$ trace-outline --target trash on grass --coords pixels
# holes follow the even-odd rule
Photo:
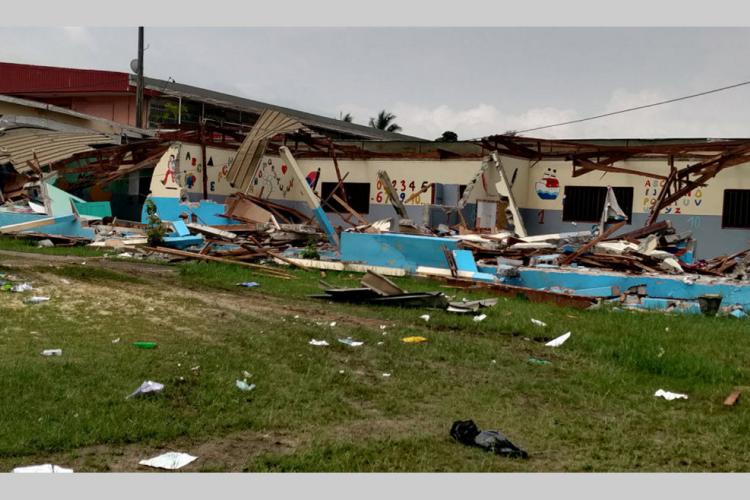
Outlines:
[[[126,397],[126,399],[137,396],[144,395],[161,392],[164,388],[164,385],[160,383],[148,380],[142,383],[140,387],[136,389],[133,393]]]
[[[13,473],[74,473],[73,469],[68,469],[57,465],[51,464],[43,464],[41,465],[36,465],[21,467],[17,467],[12,470]]]
[[[354,347],[360,346],[364,344],[364,342],[362,341],[356,341],[351,338],[352,337],[348,337],[343,339],[338,339],[338,342]]]
[[[452,426],[450,432],[451,437],[462,444],[479,447],[495,454],[512,458],[528,458],[527,452],[519,448],[510,441],[505,435],[498,431],[481,431],[471,419],[466,421],[455,421]]]
[[[669,392],[671,391],[665,391],[662,389],[660,389],[655,392],[654,397],[661,397],[669,401],[677,399],[688,399],[688,396],[684,394]]]
[[[259,286],[260,285],[256,282],[240,282],[242,283],[237,283],[236,286],[251,288]]]
[[[236,387],[243,391],[249,392],[256,388],[256,384],[248,384],[246,380],[247,379],[243,380],[236,380]]]
[[[430,315],[428,314],[423,314],[425,315],[421,315],[420,318],[427,322],[429,321],[430,317]]]
[[[550,365],[551,363],[550,361],[533,357],[529,357],[527,361],[531,364],[538,365]]]
[[[386,378],[389,378],[391,375],[391,373],[383,373],[382,376]]]
[[[531,322],[535,325],[542,327],[546,327],[548,325],[544,322],[533,318],[531,318]]]
[[[46,349],[41,352],[42,357],[43,356],[61,356],[62,354],[62,349]]]
[[[13,285],[10,290],[15,293],[20,293],[33,290],[33,287],[27,283],[22,283],[14,285]]]
[[[132,345],[138,348],[145,349],[152,349],[156,348],[158,344],[157,342],[147,341],[136,341],[138,342],[133,342],[133,344]]]
[[[552,347],[556,347],[560,346],[566,342],[571,335],[571,331],[566,333],[550,341],[544,345]]]
[[[328,346],[329,344],[327,341],[323,340],[321,340],[311,339],[309,342],[310,345],[317,346]]]
[[[152,458],[141,460],[138,464],[146,466],[171,470],[179,469],[199,458],[185,453],[177,452],[169,452]]]
[[[427,341],[428,339],[424,337],[420,336],[411,336],[407,337],[401,338],[402,342],[409,343],[419,343]]]
[[[26,302],[31,304],[35,304],[48,301],[51,299],[49,297],[39,296],[33,296],[29,298]]]
[[[329,326],[331,327],[335,327],[337,323],[335,322],[337,321],[332,321]]]
[[[119,337],[111,341],[113,344],[118,343],[120,342],[120,338]]]
[[[475,316],[473,317],[473,321],[476,322],[480,322],[486,319],[487,315],[485,314],[481,314],[477,316]]]

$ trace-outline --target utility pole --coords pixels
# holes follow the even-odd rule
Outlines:
[[[144,50],[144,29],[142,26],[138,28],[138,53],[137,76],[136,103],[136,127],[142,128],[143,110],[143,95],[144,89],[143,72]]]

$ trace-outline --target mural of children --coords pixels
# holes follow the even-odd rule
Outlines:
[[[169,176],[173,177],[172,178],[172,183],[176,183],[175,177],[176,167],[176,161],[174,155],[170,155],[168,163],[166,172],[164,178],[161,182],[165,186]]]

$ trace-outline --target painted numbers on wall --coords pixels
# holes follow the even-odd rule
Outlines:
[[[393,179],[392,182],[393,187],[398,193],[400,199],[404,202],[416,191],[420,189],[424,189],[430,182],[424,181],[418,186],[415,180],[399,179]],[[388,204],[388,196],[383,187],[382,182],[378,179],[376,186],[376,191],[375,196],[370,200],[376,203]],[[409,201],[408,204],[419,205],[419,204],[430,203],[432,199],[430,189],[425,192],[420,194]]]

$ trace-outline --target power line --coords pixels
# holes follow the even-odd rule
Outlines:
[[[658,102],[629,108],[589,117],[532,128],[516,131],[517,134],[540,130],[565,125],[573,124],[592,120],[643,109],[689,99],[702,96],[727,90],[750,84],[750,81],[743,82],[694,94],[680,97]]]

